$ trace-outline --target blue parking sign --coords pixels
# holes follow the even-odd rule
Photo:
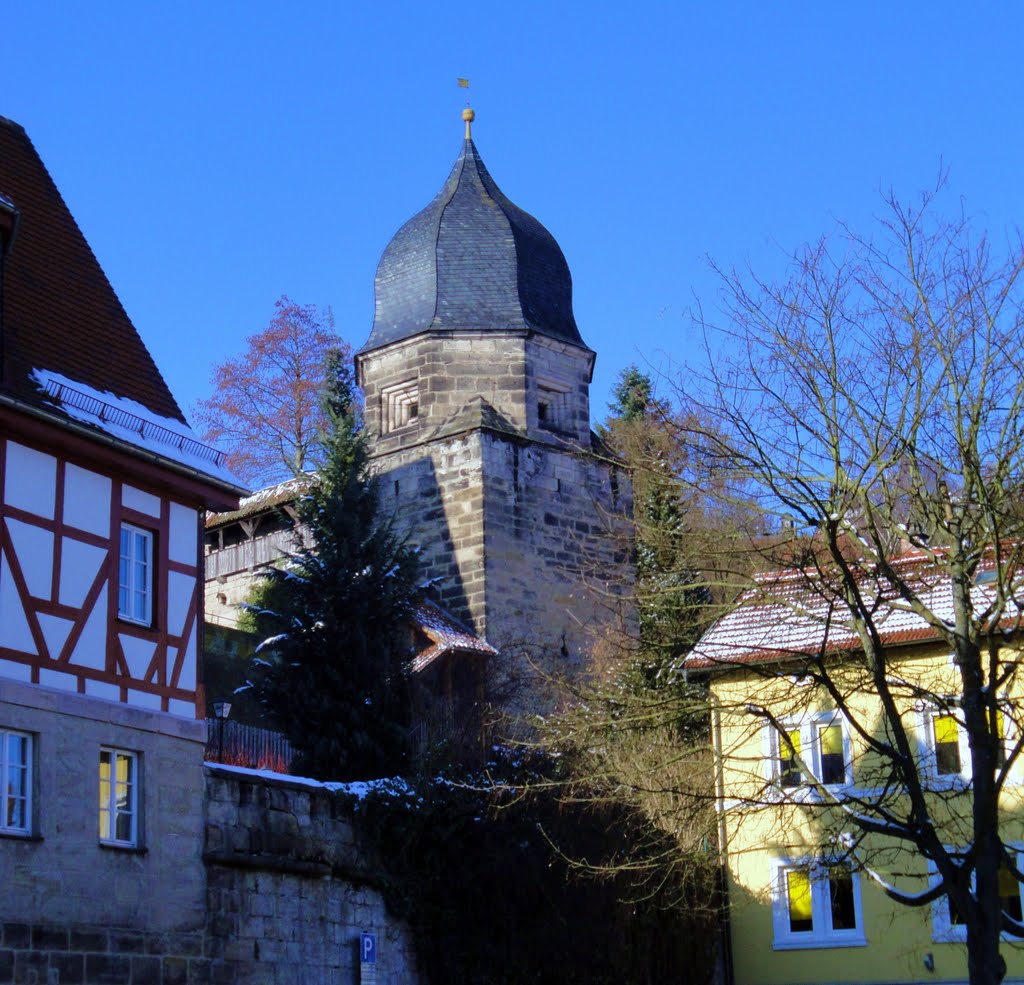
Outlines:
[[[377,956],[377,945],[376,934],[370,933],[361,933],[360,938],[360,962],[364,964],[375,964]]]

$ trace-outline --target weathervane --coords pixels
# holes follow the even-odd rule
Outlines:
[[[476,116],[470,105],[469,99],[467,97],[466,107],[462,112],[462,117],[466,124],[465,139],[470,141],[471,137],[471,125]],[[456,82],[460,88],[469,89],[469,78],[458,77]]]

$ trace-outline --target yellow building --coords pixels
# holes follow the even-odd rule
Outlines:
[[[871,630],[853,621],[841,596],[821,575],[798,571],[763,576],[708,632],[685,663],[688,673],[707,677],[712,697],[721,843],[726,867],[733,977],[740,984],[951,982],[968,980],[966,927],[945,893],[933,900],[942,866],[963,864],[965,888],[971,884],[969,851],[977,836],[972,814],[976,790],[965,728],[962,675],[941,635],[921,612],[951,621],[954,609],[950,582],[927,555],[909,555],[897,562],[923,605],[918,608],[877,589]],[[994,779],[1000,787],[997,828],[1011,863],[1024,843],[1024,824],[1019,816],[1024,782],[1017,741],[1024,732],[1015,710],[1018,652],[995,642],[1007,635],[989,634],[995,695],[987,713],[993,739]],[[1006,864],[999,873],[1005,922],[1021,921],[1021,886]],[[1024,978],[1024,942],[1004,931],[1000,950],[1008,966],[1007,981]],[[981,574],[971,591],[977,612],[992,592],[992,573]],[[874,660],[866,659],[862,633],[876,629]],[[921,851],[921,842],[939,846],[931,862]]]

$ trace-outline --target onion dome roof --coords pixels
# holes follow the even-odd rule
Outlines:
[[[375,318],[364,352],[429,331],[530,331],[585,348],[573,316],[571,275],[566,260],[555,239],[541,223],[511,202],[494,183],[469,135],[468,116],[464,146],[444,186],[430,204],[401,227],[387,247],[379,263],[375,280]]]

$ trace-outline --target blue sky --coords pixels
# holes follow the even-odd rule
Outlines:
[[[278,295],[333,308],[339,331],[357,348],[370,332],[375,264],[393,232],[436,194],[460,148],[464,94],[455,77],[470,77],[477,147],[504,193],[543,222],[561,243],[573,273],[576,318],[584,338],[597,353],[592,417],[602,419],[615,377],[631,361],[659,369],[698,358],[688,312],[696,300],[713,309],[718,286],[706,258],[772,275],[782,269],[784,254],[830,230],[838,218],[865,229],[882,210],[882,190],[910,199],[949,168],[948,208],[965,208],[1000,237],[1023,218],[1024,138],[1021,121],[1023,6],[939,3],[542,3],[433,5],[421,3],[40,3],[5,8],[1,113],[25,125],[185,412],[208,391],[212,364],[241,350],[245,337],[266,324]]]

